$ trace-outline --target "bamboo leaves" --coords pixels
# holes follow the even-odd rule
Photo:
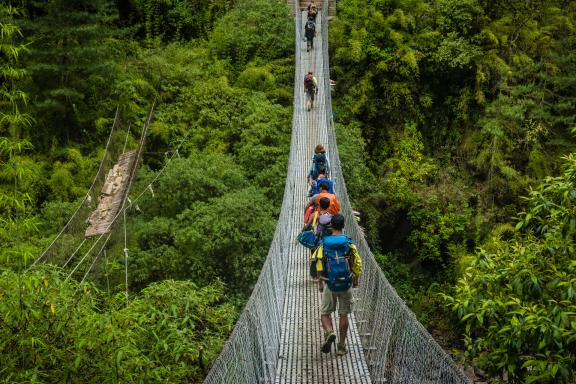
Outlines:
[[[576,264],[573,260],[575,229],[573,223],[575,215],[569,196],[574,187],[571,177],[574,171],[574,162],[572,156],[567,156],[565,175],[555,178],[549,178],[537,189],[532,191],[528,199],[530,209],[522,214],[517,228],[520,232],[513,239],[495,242],[490,251],[481,250],[475,261],[458,283],[454,297],[444,296],[465,326],[468,351],[478,364],[496,375],[506,374],[515,380],[526,382],[545,382],[564,383],[573,382],[575,373],[573,367],[576,360],[573,350],[576,339],[576,303],[573,286],[576,282]]]

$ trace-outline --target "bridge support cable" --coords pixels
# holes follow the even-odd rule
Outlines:
[[[60,244],[63,236],[66,237],[75,231],[80,224],[85,220],[85,214],[89,209],[91,202],[96,200],[96,195],[99,191],[103,180],[104,169],[111,163],[111,158],[110,154],[112,145],[113,138],[116,138],[115,133],[119,124],[119,107],[117,107],[114,118],[103,154],[96,174],[87,192],[67,222],[60,231],[44,250],[41,255],[37,257],[35,261],[30,265],[29,269],[33,267],[38,263],[46,259],[50,259],[53,255],[56,248],[60,249],[64,245]]]

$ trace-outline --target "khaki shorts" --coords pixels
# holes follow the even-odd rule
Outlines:
[[[315,91],[307,91],[309,90],[306,91],[307,99],[308,99],[312,101],[316,100],[315,99]]]
[[[350,314],[352,310],[352,289],[340,292],[332,292],[325,284],[323,295],[322,293],[321,310],[321,314],[330,314],[335,311],[338,303],[338,311],[339,315]]]

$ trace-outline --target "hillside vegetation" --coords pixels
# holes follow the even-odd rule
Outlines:
[[[372,248],[393,284],[444,347],[465,350],[466,361],[484,369],[489,380],[522,383],[567,383],[576,381],[576,316],[574,242],[576,216],[573,207],[576,196],[573,159],[576,109],[576,1],[475,0],[387,0],[379,1],[343,0],[338,2],[338,18],[330,26],[331,75],[336,81],[335,105],[339,143],[348,189],[356,206],[366,214],[364,221]]]
[[[0,178],[0,381],[8,383],[53,382],[200,382],[231,331],[234,321],[250,294],[268,251],[280,206],[288,158],[292,109],[293,67],[293,24],[287,4],[260,0],[187,2],[87,0],[75,1],[13,1],[0,6],[1,17]],[[134,149],[153,99],[157,104],[133,191],[144,194],[127,214],[128,298],[126,302],[122,238],[112,239],[108,252],[95,267],[90,279],[81,284],[69,277],[73,263],[63,269],[42,265],[27,269],[62,228],[82,200],[97,171],[117,107],[122,126],[133,126],[126,145]],[[71,246],[57,257],[66,258],[75,251]],[[177,147],[179,155],[166,162]],[[152,189],[145,187],[157,177]]]
[[[255,283],[271,242],[283,195],[289,149],[294,73],[294,26],[287,3],[271,0],[75,0],[12,0],[0,5],[0,378],[5,383],[73,382],[200,382],[226,340]],[[576,211],[576,145],[576,0],[339,0],[337,17],[330,25],[331,78],[337,83],[333,97],[339,148],[349,193],[376,257],[391,282],[440,344],[486,381],[516,383],[576,383]],[[121,127],[132,127],[125,144],[134,149],[154,99],[157,103],[131,197],[142,195],[127,212],[126,239],[116,235],[86,281],[70,277],[72,266],[32,265],[79,207],[97,172],[117,109]],[[69,240],[56,257],[62,260],[75,251]],[[129,251],[128,266],[124,265],[124,247]]]

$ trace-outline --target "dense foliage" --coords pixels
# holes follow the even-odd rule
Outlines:
[[[260,0],[228,1],[30,1],[1,5],[0,106],[0,367],[2,382],[200,382],[228,336],[235,318],[251,291],[267,253],[281,201],[288,154],[293,72],[293,25],[287,4]],[[88,283],[78,283],[71,275],[75,261],[58,270],[45,266],[28,267],[58,233],[81,202],[98,168],[117,107],[121,126],[142,126],[154,97],[157,102],[142,161],[131,195],[140,197],[127,214],[128,288],[124,283],[123,239],[117,236],[110,241],[105,256],[95,261]],[[59,258],[64,260],[77,247],[73,236],[66,232]],[[133,127],[125,141],[128,148],[136,147],[140,131]]]
[[[331,74],[337,85],[334,97],[339,143],[349,192],[356,207],[364,212],[363,223],[373,249],[388,277],[440,342],[451,348],[465,349],[468,362],[482,368],[491,379],[518,382],[574,382],[574,306],[576,302],[570,287],[576,276],[571,260],[571,197],[575,190],[567,174],[559,179],[548,179],[536,189],[544,177],[561,172],[562,156],[575,151],[573,132],[576,116],[576,29],[576,1],[391,0],[377,1],[343,0],[338,2],[338,17],[331,25]],[[514,228],[517,215],[526,210],[520,234]],[[455,327],[450,308],[463,320],[461,328]]]
[[[528,208],[517,225],[518,233],[508,229],[510,239],[503,234],[493,238],[479,253],[457,284],[454,296],[445,298],[465,324],[466,344],[469,355],[482,367],[497,375],[506,371],[511,379],[527,383],[545,383],[574,382],[576,375],[573,368],[576,364],[576,266],[574,242],[576,231],[576,213],[573,208],[576,197],[576,159],[571,155],[566,158],[566,169],[561,177],[549,177],[536,189],[531,192],[528,198]]]
[[[287,162],[293,86],[293,24],[285,2],[258,0],[130,0],[15,0],[0,4],[0,359],[4,382],[199,382],[227,336],[258,275],[270,242],[281,201]],[[562,383],[575,382],[575,338],[574,190],[574,130],[576,115],[576,2],[571,0],[341,0],[330,31],[331,74],[337,85],[334,97],[339,147],[349,192],[356,208],[361,209],[368,239],[388,277],[437,339],[447,347],[463,350],[466,363],[481,369],[491,381]],[[68,278],[72,265],[58,270],[43,266],[27,269],[75,212],[96,173],[117,107],[122,126],[141,127],[154,97],[158,102],[131,197],[140,196],[126,218],[129,284],[125,286],[122,239],[113,239],[86,284]],[[133,128],[126,144],[136,146],[139,128]],[[66,239],[64,253],[74,250],[72,239]]]
[[[77,383],[96,382],[147,382],[151,381],[200,382],[205,365],[214,358],[224,341],[221,334],[231,331],[235,311],[232,305],[226,303],[223,284],[217,282],[200,288],[191,282],[167,280],[149,285],[125,307],[123,296],[110,296],[91,285],[80,285],[65,281],[61,274],[46,269],[22,276],[6,270],[0,280],[0,309],[2,316],[0,323],[0,353],[2,357],[2,381],[12,383],[65,382]]]
[[[570,75],[574,70],[574,15],[576,5],[572,1],[484,2],[475,0],[403,1],[363,2],[346,0],[339,3],[339,16],[331,28],[333,73],[338,85],[335,98],[340,122],[345,126],[356,124],[361,130],[369,168],[377,181],[361,204],[379,207],[378,218],[380,234],[373,239],[384,250],[406,248],[408,254],[419,254],[424,258],[448,258],[448,245],[456,236],[467,237],[472,248],[480,240],[474,235],[464,235],[464,225],[456,224],[456,228],[443,228],[453,225],[452,215],[459,218],[456,222],[471,222],[471,209],[480,208],[480,215],[472,220],[481,225],[507,221],[518,207],[517,198],[536,179],[558,169],[559,155],[573,148],[570,130],[574,123],[574,80]],[[437,223],[443,233],[428,246],[420,240],[430,234],[425,225],[430,219]],[[438,213],[427,219],[420,219],[434,211]],[[442,199],[446,199],[454,204],[442,204]]]

